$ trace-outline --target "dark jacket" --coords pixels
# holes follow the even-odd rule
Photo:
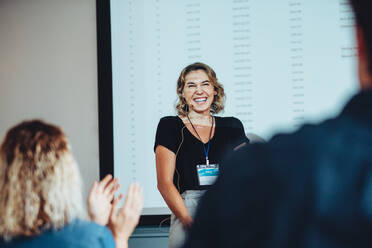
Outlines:
[[[275,136],[269,143],[252,145],[242,148],[225,161],[222,172],[213,189],[209,190],[202,200],[185,247],[189,248],[210,247],[291,247],[295,248],[308,247],[320,248],[325,247],[372,247],[372,91],[364,91],[355,96],[346,106],[340,115],[317,125],[306,125],[293,134]]]

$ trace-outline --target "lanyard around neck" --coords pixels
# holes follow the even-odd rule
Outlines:
[[[212,115],[212,125],[210,130],[207,148],[206,149],[205,145],[202,140],[190,119],[187,113],[187,117],[193,129],[197,135],[203,146],[204,152],[206,159],[206,164],[209,165],[208,152],[209,154],[210,146],[210,142],[213,129],[214,125],[214,119]]]

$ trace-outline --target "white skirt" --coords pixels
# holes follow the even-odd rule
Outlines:
[[[186,239],[186,230],[181,221],[172,213],[171,215],[171,219],[169,237],[169,247],[172,248],[177,248],[181,247]],[[197,206],[201,198],[206,191],[207,190],[187,190],[181,194],[187,209],[189,213],[192,217],[194,217]]]

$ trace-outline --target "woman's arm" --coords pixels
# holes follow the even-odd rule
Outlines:
[[[180,194],[174,185],[173,180],[175,169],[176,159],[176,155],[168,149],[162,145],[158,145],[155,150],[156,160],[157,182],[157,187],[164,199],[170,209],[175,215],[183,224],[185,227],[189,227],[192,223],[192,218],[189,213]]]

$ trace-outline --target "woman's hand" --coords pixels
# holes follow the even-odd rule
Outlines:
[[[108,175],[100,182],[94,181],[89,193],[87,201],[88,205],[88,213],[91,220],[103,226],[107,224],[109,219],[110,214],[112,210],[112,202],[114,198],[115,193],[116,193],[120,186],[117,178],[112,179],[112,175]]]
[[[182,219],[181,221],[184,226],[186,229],[190,228],[193,222],[193,220],[191,216],[189,214],[188,216]]]
[[[123,196],[121,195],[114,200],[111,213],[110,214],[108,226],[111,230],[115,239],[117,247],[127,247],[128,243],[128,240],[138,223],[142,209],[143,204],[143,200],[142,189],[138,184],[134,183],[135,184],[131,184],[128,190],[123,207],[118,210],[119,203]]]

